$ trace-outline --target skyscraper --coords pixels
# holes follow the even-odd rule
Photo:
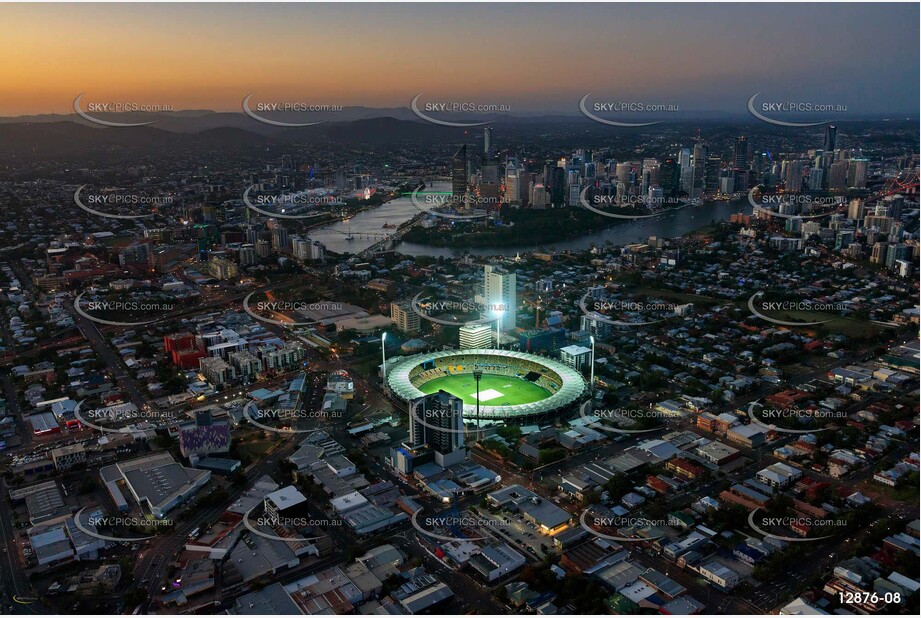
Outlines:
[[[733,156],[733,165],[736,170],[745,170],[749,169],[749,144],[746,136],[740,136],[736,139]]]
[[[888,243],[884,242],[878,242],[873,245],[872,250],[870,261],[874,263],[881,264],[885,262],[885,258],[887,251]]]
[[[434,452],[436,464],[445,467],[464,462],[467,453],[464,444],[463,400],[440,389],[438,392],[415,399],[410,402],[410,442],[415,446],[427,445]]]
[[[830,166],[827,185],[830,190],[843,190],[847,188],[848,162],[847,160],[842,160],[834,163]]]
[[[809,182],[808,187],[810,190],[815,191],[822,189],[823,185],[823,176],[824,170],[819,167],[813,167],[810,171]]]
[[[564,168],[556,166],[552,168],[551,173],[550,190],[551,204],[555,206],[563,206],[565,202],[566,192],[566,172]]]
[[[865,201],[854,197],[849,204],[847,218],[853,220],[861,220],[864,218],[865,208]]]
[[[487,264],[484,268],[484,301],[490,314],[496,309],[502,310],[499,326],[500,331],[508,331],[516,328],[517,288],[516,275],[512,273],[507,273],[499,267]]]
[[[784,182],[786,191],[791,192],[800,192],[802,188],[803,172],[803,161],[796,160],[794,161],[785,161]]]
[[[847,184],[848,188],[865,188],[867,183],[868,173],[868,167],[869,161],[865,158],[851,158],[848,163]]]
[[[705,179],[707,163],[709,156],[709,149],[707,145],[702,142],[697,142],[694,147],[692,162],[692,185],[691,198],[697,198],[702,194],[705,188]]]
[[[531,184],[529,202],[529,207],[532,208],[542,209],[547,207],[549,197],[545,186],[539,182],[532,182]]]
[[[455,154],[452,159],[452,197],[457,202],[465,202],[467,197],[469,175],[468,168],[467,146],[465,143]]]
[[[499,180],[499,162],[497,157],[483,154],[481,159],[480,168],[480,184],[498,184]]]
[[[836,126],[830,124],[826,126],[823,148],[824,153],[834,153],[836,142]]]
[[[911,259],[911,248],[909,245],[898,243],[900,244],[890,244],[886,253],[886,258],[885,263],[887,268],[891,270],[896,268],[898,261],[903,261]]]
[[[505,202],[514,205],[519,205],[521,202],[522,192],[521,175],[518,160],[510,157],[506,165],[505,180]]]
[[[676,198],[680,189],[680,172],[678,162],[673,158],[666,158],[660,167],[659,174],[659,183],[666,198]]]
[[[687,148],[682,148],[679,153],[678,160],[680,180],[679,181],[681,191],[688,195],[692,194],[691,193],[693,176],[691,162],[691,150]]]
[[[489,155],[492,151],[493,135],[493,131],[492,127],[485,127],[483,133],[483,151],[485,155]]]
[[[721,159],[719,156],[709,156],[706,161],[704,188],[706,193],[710,194],[714,194],[718,192],[720,183]]]

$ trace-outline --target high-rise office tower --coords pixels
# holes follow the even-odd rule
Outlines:
[[[705,180],[704,184],[705,192],[709,194],[714,194],[718,192],[720,183],[721,159],[719,156],[711,156],[707,158],[705,170]]]
[[[830,124],[826,126],[823,147],[824,153],[834,153],[836,142],[836,126]]]
[[[663,191],[664,198],[676,198],[680,189],[680,171],[678,162],[673,158],[665,158],[659,169],[659,183]]]
[[[335,183],[336,189],[341,191],[346,190],[348,186],[348,182],[345,170],[341,167],[336,170],[335,175]]]
[[[468,190],[468,182],[469,178],[468,169],[467,145],[465,143],[455,154],[452,159],[452,165],[451,169],[452,177],[452,196],[455,201],[460,202],[465,202]]]
[[[499,267],[486,264],[484,268],[484,300],[490,314],[496,309],[501,309],[502,313],[498,327],[502,331],[508,331],[517,327],[516,315],[517,307],[517,289],[516,274],[508,273]]]
[[[865,188],[867,183],[868,175],[868,167],[869,161],[865,158],[851,158],[848,163],[847,184],[848,188]]]
[[[546,187],[540,181],[531,183],[529,203],[530,208],[544,209],[548,205],[549,197]]]
[[[615,203],[619,205],[623,204],[623,200],[627,198],[627,184],[618,181],[615,185]]]
[[[847,188],[848,165],[849,167],[848,160],[840,160],[832,164],[829,169],[827,188],[831,190],[843,190]]]
[[[562,206],[565,204],[566,190],[566,170],[559,166],[552,168],[551,173],[550,191],[551,203],[554,206]]]
[[[816,191],[822,189],[823,183],[824,170],[820,167],[813,167],[810,171],[808,186],[810,190]]]
[[[802,190],[803,170],[804,166],[802,161],[795,160],[793,161],[784,161],[784,185],[787,192],[798,192]]]
[[[736,139],[733,156],[733,165],[736,170],[745,170],[749,169],[749,144],[746,136],[740,136]]]
[[[463,400],[440,389],[438,392],[415,399],[410,402],[410,442],[415,446],[427,445],[434,453],[436,463],[444,468],[465,461],[467,453],[464,444]]]
[[[615,169],[615,176],[618,181],[627,184],[630,182],[630,176],[632,169],[632,163],[628,162],[623,162],[621,163],[617,163]]]
[[[543,175],[542,177],[543,183],[546,187],[550,186],[552,179],[553,169],[555,165],[554,161],[546,160],[543,169]]]
[[[493,138],[493,131],[492,127],[485,127],[483,133],[483,150],[484,154],[488,155],[492,152]]]
[[[695,198],[700,196],[703,192],[705,188],[705,180],[707,161],[709,157],[709,149],[707,145],[702,142],[697,142],[694,147],[692,161],[692,186],[691,197]]]
[[[902,195],[888,195],[881,200],[881,204],[886,207],[889,216],[897,220],[901,219],[905,201],[905,197]]]
[[[522,179],[521,170],[519,167],[518,160],[514,158],[509,158],[506,166],[505,179],[505,202],[512,205],[520,205],[522,196]]]
[[[567,193],[567,205],[573,207],[580,205],[580,200],[581,188],[578,183],[573,183],[568,186]]]
[[[480,170],[480,183],[488,185],[491,184],[498,184],[499,180],[499,162],[497,157],[484,154],[482,158]]]
[[[682,148],[679,153],[678,158],[680,191],[683,191],[686,195],[691,195],[692,183],[691,149],[686,148]]]

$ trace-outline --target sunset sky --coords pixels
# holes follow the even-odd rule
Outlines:
[[[587,91],[653,103],[676,103],[687,109],[742,112],[748,97],[760,90],[769,99],[845,103],[854,114],[917,114],[919,94],[919,7],[915,4],[772,5],[726,5],[461,4],[457,5],[124,4],[0,4],[2,90],[0,116],[70,112],[74,96],[85,91],[89,100],[169,104],[175,109],[239,110],[242,96],[256,90],[260,100],[293,100],[336,105],[404,106],[420,91],[430,100],[459,100],[510,105],[514,111],[575,111],[574,104]]]

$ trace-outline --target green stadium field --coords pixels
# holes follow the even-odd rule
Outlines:
[[[508,376],[483,374],[480,383],[480,405],[495,406],[518,405],[536,402],[550,397],[551,393],[532,382]],[[465,405],[476,405],[476,384],[472,374],[463,374],[437,378],[416,387],[425,394],[430,394],[442,390],[462,399]]]

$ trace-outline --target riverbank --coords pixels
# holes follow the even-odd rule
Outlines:
[[[467,223],[465,229],[455,225],[449,227],[415,228],[404,234],[406,242],[422,245],[453,248],[461,247],[482,248],[530,243],[540,244],[576,238],[596,230],[601,230],[627,223],[631,219],[616,219],[603,216],[581,208],[571,207],[547,209],[503,209],[501,225]],[[643,216],[641,211],[631,211],[624,214]]]
[[[577,251],[610,244],[621,246],[636,242],[646,242],[651,235],[660,238],[677,238],[701,229],[713,223],[728,220],[732,214],[751,214],[752,207],[745,198],[728,201],[708,202],[664,211],[654,218],[627,220],[623,224],[598,228],[589,233],[567,239],[560,238],[559,233],[553,239],[540,242],[527,239],[519,243],[504,243],[482,247],[439,247],[412,242],[406,236],[396,249],[399,253],[410,256],[451,257],[460,257],[466,254],[478,256],[514,256],[519,253]]]
[[[401,185],[396,189],[387,193],[377,201],[372,201],[377,194],[366,200],[355,200],[358,204],[358,208],[348,214],[350,215],[345,218],[338,217],[330,213],[324,213],[328,215],[322,221],[315,222],[305,225],[308,232],[338,223],[346,223],[352,219],[363,213],[375,210],[385,206],[391,201],[399,199],[405,194],[407,185]],[[348,200],[345,201],[346,209],[348,206]]]

